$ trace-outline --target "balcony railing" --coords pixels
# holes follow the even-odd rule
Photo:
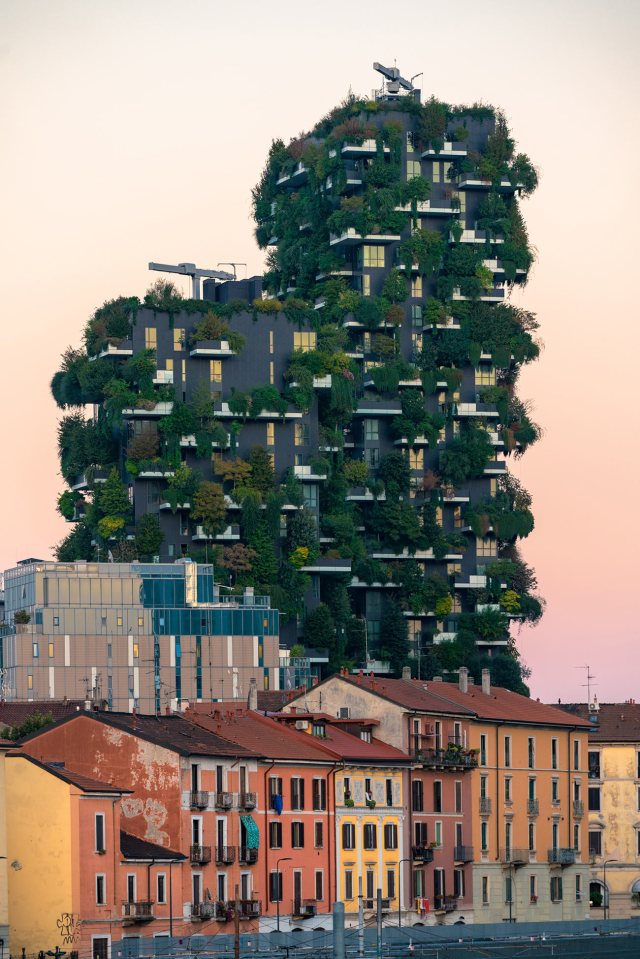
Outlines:
[[[317,904],[315,900],[306,899],[308,900],[294,900],[293,909],[293,915],[297,918],[311,918],[316,916],[317,912]]]
[[[482,815],[487,815],[491,814],[492,810],[492,802],[491,798],[487,797],[480,797],[479,802],[479,813]]]
[[[465,751],[461,748],[455,746],[445,749],[431,749],[423,750],[417,753],[417,758],[424,766],[432,768],[475,768],[478,764],[477,754]]]
[[[254,792],[244,792],[239,794],[239,807],[250,810],[255,809],[257,805],[257,794]]]
[[[573,800],[573,814],[574,818],[581,818],[584,813],[584,804],[582,800]]]
[[[245,864],[255,864],[258,860],[258,849],[245,847],[240,847],[239,854],[239,862]]]
[[[191,808],[204,809],[208,807],[209,801],[209,792],[205,791],[192,791],[190,794],[190,804]]]
[[[576,858],[576,851],[571,848],[557,848],[548,850],[548,862],[551,864],[559,864],[562,866],[566,866],[575,864]]]
[[[528,799],[527,802],[527,811],[528,815],[533,816],[537,816],[539,813],[539,799]]]
[[[472,862],[474,858],[473,847],[466,845],[456,845],[454,848],[454,861],[463,863]]]
[[[190,862],[193,864],[208,864],[211,860],[211,846],[193,845],[190,848]]]
[[[235,859],[235,847],[231,846],[216,846],[215,859],[217,864],[226,864],[228,865],[234,863]]]
[[[261,901],[252,899],[250,900],[240,900],[239,904],[240,910],[240,918],[247,919],[258,918],[262,915],[261,905]]]
[[[198,903],[193,903],[191,907],[191,918],[194,919],[208,920],[213,919],[226,920],[228,917],[226,906],[224,903],[212,901],[205,901]]]
[[[218,809],[228,810],[232,808],[233,804],[233,794],[230,792],[217,792],[215,798],[215,804]]]
[[[377,908],[377,900],[373,898],[363,900],[363,908],[367,910],[373,910]],[[381,901],[381,908],[383,912],[389,912],[391,909],[391,900],[388,898],[383,898]]]
[[[530,854],[529,849],[509,847],[500,850],[500,860],[502,864],[518,866],[517,865],[529,864]]]
[[[424,863],[428,863],[433,862],[434,856],[434,849],[429,846],[421,845],[412,847],[412,856],[414,860]]]
[[[147,900],[141,901],[123,901],[122,906],[122,913],[123,919],[127,919],[133,922],[146,922],[154,919],[153,910],[154,903]]]
[[[443,911],[447,913],[452,912],[456,909],[458,904],[456,896],[445,895],[443,896],[434,896],[434,910],[441,912]]]

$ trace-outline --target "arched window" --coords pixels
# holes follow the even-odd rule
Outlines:
[[[603,882],[596,880],[591,880],[589,887],[589,895],[590,905],[595,908],[603,906],[605,901],[605,888]]]

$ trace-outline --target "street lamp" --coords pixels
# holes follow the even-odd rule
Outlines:
[[[608,917],[608,910],[609,900],[608,889],[606,881],[606,870],[607,864],[612,863],[617,863],[619,860],[611,859],[606,859],[603,864],[603,872],[604,894],[604,921],[606,921]]]
[[[278,888],[277,892],[278,892],[276,903],[277,907],[277,932],[280,932],[280,903],[283,883],[282,885],[281,875],[279,867],[280,862],[291,861],[293,857],[281,857],[276,860],[276,871]]]
[[[408,862],[410,863],[414,860],[410,857],[401,859],[398,864],[398,925],[401,929],[401,911],[402,907],[401,892],[402,891],[401,880],[402,874],[401,867],[404,862]]]

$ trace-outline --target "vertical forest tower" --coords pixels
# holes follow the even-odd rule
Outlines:
[[[143,300],[119,298],[98,309],[87,325],[84,350],[68,352],[52,386],[62,407],[94,406],[92,416],[69,410],[60,427],[61,469],[71,488],[60,497],[60,508],[77,526],[58,548],[59,559],[93,558],[101,548],[124,558],[207,558],[232,591],[252,586],[281,610],[284,643],[328,648],[331,668],[343,664],[397,672],[407,663],[424,678],[466,664],[474,674],[489,665],[496,683],[522,690],[521,670],[510,632],[511,621],[536,621],[541,614],[534,574],[518,554],[517,541],[533,530],[530,497],[507,470],[508,458],[521,455],[540,433],[515,391],[520,367],[538,357],[535,317],[510,300],[514,288],[525,283],[533,258],[519,204],[536,188],[537,175],[527,156],[517,153],[504,116],[489,106],[453,107],[432,98],[421,104],[418,92],[394,71],[381,69],[388,79],[373,100],[351,97],[291,144],[275,141],[254,196],[257,241],[268,253],[264,280],[204,284],[204,300],[182,300],[169,283],[156,284]]]

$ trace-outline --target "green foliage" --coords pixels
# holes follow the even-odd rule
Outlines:
[[[393,269],[388,272],[382,288],[382,297],[391,303],[401,303],[405,301],[408,295],[408,286],[406,278],[399,270]]]
[[[329,607],[321,602],[306,618],[303,629],[303,639],[305,647],[315,649],[333,649],[335,645],[335,625]]]
[[[251,450],[248,459],[250,470],[249,482],[252,488],[264,496],[273,489],[275,478],[274,470],[271,456],[262,447],[254,446]]]
[[[191,509],[191,514],[195,520],[201,523],[208,535],[214,536],[222,531],[226,524],[226,510],[223,491],[221,485],[208,481],[203,481],[198,487],[193,498]]]
[[[51,724],[55,721],[52,713],[41,712],[37,709],[33,713],[26,718],[23,723],[12,728],[7,728],[3,731],[4,737],[12,741],[17,742],[23,738],[30,735]]]
[[[155,555],[159,554],[160,547],[164,539],[164,536],[161,530],[159,520],[156,514],[149,513],[142,516],[137,524],[135,541],[137,550],[139,557],[142,561],[151,561]]]
[[[402,453],[398,451],[392,451],[387,454],[381,459],[378,471],[378,475],[384,484],[388,497],[396,496],[409,491],[411,476],[408,458]]]
[[[343,470],[345,479],[350,486],[363,486],[366,482],[368,475],[368,465],[362,461],[353,459],[345,460]]]
[[[173,405],[172,412],[168,415],[162,418],[159,428],[162,434],[168,438],[172,437],[177,438],[195,433],[198,426],[198,422],[192,405],[181,401],[175,401]]]
[[[387,600],[384,604],[380,627],[380,640],[381,644],[380,657],[388,661],[393,675],[397,676],[401,675],[403,666],[408,662],[409,647],[406,620],[399,605],[395,601]]]
[[[481,428],[469,426],[450,442],[447,448],[440,453],[440,473],[444,481],[456,486],[460,486],[468,479],[482,475],[484,469],[492,457],[492,447],[488,434]]]
[[[95,558],[95,552],[93,544],[93,538],[91,530],[86,522],[82,521],[77,523],[75,527],[55,548],[56,559],[60,562],[73,562],[77,560],[90,560]]]
[[[412,232],[411,236],[400,244],[399,252],[400,260],[408,271],[414,263],[418,265],[419,272],[424,275],[431,275],[439,268],[446,248],[445,242],[442,234],[436,231],[427,229],[417,229]]]

